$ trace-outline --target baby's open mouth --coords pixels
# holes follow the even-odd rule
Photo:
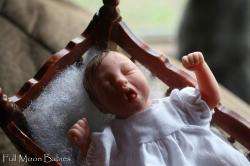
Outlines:
[[[132,102],[133,101],[137,98],[137,94],[135,90],[131,88],[127,88],[129,89],[125,91],[124,94],[124,99],[128,101],[128,102]]]

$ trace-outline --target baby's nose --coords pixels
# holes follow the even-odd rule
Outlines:
[[[117,87],[122,89],[127,87],[128,81],[125,79],[117,79],[116,82]]]

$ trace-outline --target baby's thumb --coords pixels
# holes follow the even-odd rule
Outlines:
[[[183,66],[187,69],[189,68],[187,56],[183,56],[182,58],[182,62],[181,60]]]

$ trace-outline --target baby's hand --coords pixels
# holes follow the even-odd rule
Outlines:
[[[185,68],[189,70],[196,71],[194,70],[199,70],[201,66],[202,67],[204,63],[204,58],[202,53],[200,52],[194,52],[192,53],[191,53],[187,55],[182,57],[182,63]]]
[[[83,156],[86,156],[89,146],[90,142],[90,131],[87,120],[86,118],[81,118],[83,119],[78,120],[69,130],[67,134],[70,141],[75,145],[80,147],[80,150]]]

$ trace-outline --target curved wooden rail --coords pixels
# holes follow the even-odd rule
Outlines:
[[[235,112],[230,110],[223,106],[219,106],[214,110],[216,111],[213,117],[213,122],[223,129],[226,132],[230,135],[230,142],[238,141],[239,142],[249,150],[250,150],[250,122]]]
[[[11,97],[10,96],[10,100],[16,103],[19,107],[23,109],[27,107],[29,105],[30,101],[37,97],[41,92],[46,85],[60,72],[70,65],[79,60],[86,51],[91,47],[92,43],[92,42],[91,38],[83,39],[83,37],[78,37],[69,42],[67,46],[63,49],[50,57],[48,60],[33,78],[29,80],[23,86],[17,93],[17,94]]]
[[[10,139],[14,144],[16,148],[20,151],[23,156],[23,158],[28,158],[26,157],[37,159],[36,163],[34,164],[38,165],[55,166],[59,166],[62,164],[59,162],[54,160],[50,160],[54,158],[53,157],[47,153],[35,143],[30,135],[26,125],[26,120],[22,113],[20,109],[15,103],[11,102],[7,99],[7,96],[3,93],[1,89],[0,90],[0,125],[3,130],[5,133]],[[47,159],[46,161],[43,159]],[[30,163],[29,160],[28,163]]]
[[[19,128],[14,122],[10,122],[7,126],[3,126],[2,128],[5,133],[10,136],[11,134],[10,140],[15,143],[15,146],[23,156],[24,157],[28,156],[29,157],[35,158],[41,161],[37,161],[36,160],[35,165],[54,166],[61,166],[61,164],[59,161],[55,161],[53,160],[53,156],[50,155],[37,145],[32,139],[19,129]],[[45,155],[47,160],[43,160],[45,159]]]

